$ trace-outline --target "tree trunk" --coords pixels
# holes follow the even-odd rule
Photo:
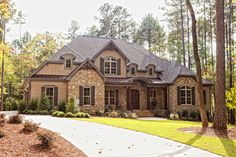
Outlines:
[[[185,35],[184,30],[184,24],[183,9],[183,0],[181,0],[181,34],[182,44],[183,58],[183,62],[184,66],[186,66],[186,62],[185,55],[186,57],[185,52],[185,43],[184,36],[185,38],[184,33]]]
[[[187,9],[187,35],[188,41],[187,39],[188,47],[188,68],[191,69],[191,63],[190,50],[190,33],[189,20],[189,12]]]
[[[201,65],[198,52],[197,36],[196,27],[196,20],[194,11],[191,4],[189,0],[186,0],[186,3],[192,19],[192,29],[193,47],[194,61],[195,61],[197,72],[197,89],[199,104],[199,109],[202,122],[202,127],[208,127],[208,121],[207,117],[206,110],[204,103],[203,96],[202,77],[201,72]]]
[[[1,98],[0,111],[3,111],[4,97],[4,57],[5,53],[3,48],[2,53],[2,62],[1,77]],[[3,25],[1,33],[1,37],[0,41],[1,39],[1,44],[5,44],[5,22],[3,21],[2,25]]]
[[[215,91],[216,95],[215,110],[215,114],[213,124],[213,128],[226,130],[227,128],[226,112],[225,99],[225,82],[226,84],[225,75],[225,41],[224,22],[224,0],[216,0],[216,86]]]

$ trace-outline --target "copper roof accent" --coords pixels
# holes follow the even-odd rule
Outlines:
[[[116,85],[116,84],[120,85],[124,84],[122,85],[129,85],[136,81],[139,81],[144,82],[148,85],[163,85],[168,84],[168,83],[157,78],[138,78],[140,77],[134,78],[122,78],[108,77],[107,79],[106,77],[105,83],[107,84],[111,84]]]
[[[36,80],[66,80],[67,76],[68,75],[43,75],[35,74],[37,75],[33,75],[31,78],[31,79]]]

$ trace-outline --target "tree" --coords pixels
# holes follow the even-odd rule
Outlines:
[[[229,107],[231,109],[236,109],[236,87],[231,88],[230,90],[226,91],[226,103],[227,107]]]
[[[152,16],[154,15],[148,14],[143,19],[140,26],[139,31],[140,37],[142,37],[143,42],[146,42],[148,46],[149,51],[151,52],[160,53],[165,51],[165,33],[163,27],[161,27],[157,19],[156,19]]]
[[[216,96],[215,101],[215,114],[213,124],[213,128],[218,129],[223,129],[223,130],[227,129],[226,111],[225,100],[225,85],[226,81],[225,76],[225,45],[224,18],[224,0],[216,0],[216,83],[215,92]]]
[[[196,66],[197,71],[196,75],[197,79],[197,89],[199,104],[199,109],[202,123],[202,127],[208,127],[208,122],[205,105],[204,104],[203,93],[202,82],[201,69],[201,65],[199,56],[198,51],[197,37],[196,24],[196,20],[194,11],[192,6],[189,0],[186,0],[186,3],[191,16],[192,22],[192,31],[193,49],[194,59]]]
[[[72,20],[69,28],[68,29],[67,39],[70,40],[72,40],[78,36],[78,32],[80,27],[77,21],[73,20]]]
[[[15,20],[14,20],[16,24],[18,24],[20,28],[19,29],[19,33],[20,39],[19,37],[20,40],[20,44],[21,42],[21,37],[22,25],[26,23],[25,21],[26,21],[25,17],[26,17],[25,13],[24,15],[22,11],[19,11]]]
[[[96,25],[93,25],[87,29],[87,33],[85,34],[92,36],[98,36],[98,33],[99,31]]]

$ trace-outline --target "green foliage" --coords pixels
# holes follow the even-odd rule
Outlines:
[[[16,110],[17,110],[17,106],[18,102],[15,98],[9,97],[5,99],[4,108],[5,111]]]
[[[230,90],[226,91],[226,103],[227,107],[229,107],[231,109],[236,109],[236,87],[231,88]]]
[[[78,36],[78,32],[80,27],[77,21],[73,20],[72,19],[70,27],[68,29],[67,39],[69,40],[73,40],[74,39]]]
[[[58,112],[61,112],[59,111],[54,111],[52,114],[52,116],[55,116],[53,117],[57,116]]]
[[[69,112],[68,111],[65,115],[65,117],[75,117],[75,115],[73,113]]]
[[[42,110],[37,112],[39,113],[37,114],[44,115],[49,115],[51,113],[47,110]]]
[[[18,108],[17,106],[18,110],[19,113],[25,113],[23,112],[26,108],[26,105],[24,101],[22,100],[18,102]]]
[[[60,111],[58,111],[56,116],[59,117],[64,117],[65,115],[65,113]]]
[[[43,97],[38,105],[38,108],[36,109],[41,110],[50,110],[52,105],[51,104],[50,100],[48,99],[50,98],[44,97],[44,99]]]
[[[95,111],[95,115],[99,116],[103,116],[104,114],[104,112],[103,111],[98,109],[98,110]]]
[[[38,105],[38,101],[39,103],[38,99],[32,99],[27,108],[29,110],[36,110]]]
[[[74,113],[75,111],[75,103],[73,98],[69,98],[68,103],[66,107],[66,112],[69,112]]]
[[[58,110],[64,112],[66,112],[66,102],[64,100],[62,103],[61,101],[59,105],[58,106]]]

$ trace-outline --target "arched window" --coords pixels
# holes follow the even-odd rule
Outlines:
[[[181,87],[180,91],[181,91],[180,95],[181,93],[180,97],[181,95],[181,104],[193,104],[191,103],[192,101],[192,95],[191,88],[187,86],[182,86],[184,87]]]
[[[105,74],[117,74],[117,60],[111,57],[108,57],[104,59],[104,68]]]

